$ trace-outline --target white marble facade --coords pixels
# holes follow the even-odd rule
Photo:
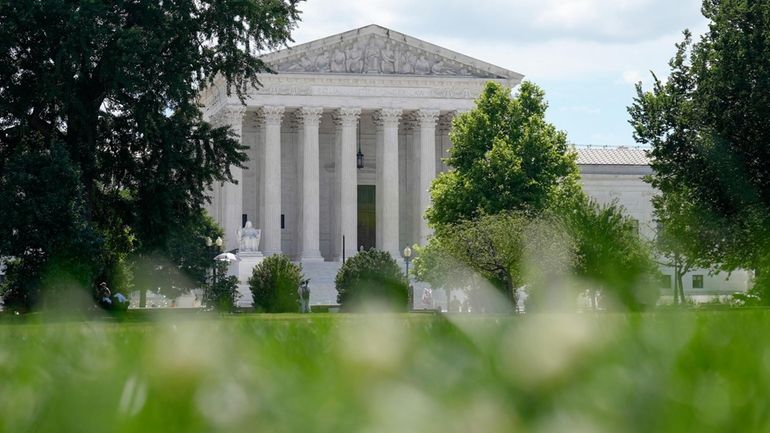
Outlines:
[[[511,88],[519,84],[523,76],[387,29],[374,25],[266,55],[264,59],[277,73],[260,76],[262,87],[249,95],[244,106],[235,96],[227,97],[223,89],[214,85],[202,94],[206,117],[216,124],[232,126],[248,148],[249,161],[245,169],[232,169],[238,183],[216,186],[208,212],[224,227],[227,250],[238,248],[235,234],[246,218],[263,231],[260,251],[266,255],[282,253],[302,262],[339,261],[343,255],[342,240],[344,235],[347,257],[363,245],[384,249],[397,256],[402,247],[426,240],[430,232],[421,215],[430,203],[428,188],[436,173],[445,168],[441,160],[449,146],[448,127],[455,113],[470,110],[487,81],[493,80]],[[364,242],[358,239],[359,185],[374,186],[375,237]],[[359,150],[364,154],[364,167],[358,170],[355,159]]]
[[[217,125],[230,125],[248,148],[247,168],[231,170],[237,182],[214,186],[208,211],[225,230],[226,250],[238,248],[237,231],[247,219],[262,233],[259,249],[265,256],[282,253],[303,264],[306,273],[311,279],[311,303],[334,303],[333,278],[343,255],[351,257],[362,244],[389,251],[397,258],[405,245],[423,244],[430,233],[422,215],[430,203],[428,188],[436,174],[447,169],[442,160],[451,145],[448,134],[453,115],[470,110],[486,83],[492,79],[512,89],[522,81],[522,75],[375,25],[365,27],[266,55],[264,59],[277,73],[260,76],[262,87],[249,93],[244,105],[233,95],[228,97],[223,87],[214,85],[201,94],[205,117]],[[651,238],[655,235],[650,198],[653,192],[641,179],[650,170],[642,154],[620,150],[600,152],[581,150],[579,157],[585,191],[601,202],[618,200],[640,224],[641,233]],[[377,198],[365,206],[357,199],[367,192]],[[364,167],[358,170],[355,160],[360,149],[364,156]],[[729,289],[745,289],[746,281],[729,285]],[[362,223],[369,229],[363,240],[358,237]]]

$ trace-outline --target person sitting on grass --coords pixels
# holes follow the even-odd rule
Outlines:
[[[121,293],[112,294],[105,282],[99,283],[96,296],[97,304],[102,308],[109,311],[123,311],[127,310],[130,303],[126,296]]]
[[[99,283],[96,293],[96,300],[98,305],[106,310],[110,310],[112,307],[112,302],[111,291],[107,286],[105,282]]]
[[[116,292],[112,297],[112,310],[117,311],[126,311],[130,305],[130,301],[126,296],[119,292]]]

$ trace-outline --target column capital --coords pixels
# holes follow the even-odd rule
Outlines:
[[[223,107],[221,109],[211,116],[211,123],[221,126],[229,125],[230,126],[239,126],[242,122],[247,109],[247,106],[231,104]]]
[[[305,125],[318,125],[321,117],[323,113],[323,107],[303,107],[296,111],[296,117],[298,121]]]
[[[454,117],[455,112],[451,112],[440,116],[438,122],[438,126],[441,132],[447,132],[451,130],[452,124]]]
[[[285,112],[285,107],[281,106],[264,106],[260,108],[261,120],[267,124],[276,124],[280,125],[282,119]]]
[[[359,118],[362,111],[361,108],[346,107],[342,107],[335,111],[334,116],[335,123],[339,126],[345,126],[352,127],[356,126]]]
[[[440,115],[440,111],[436,109],[421,109],[415,112],[415,117],[421,127],[435,127]]]
[[[374,115],[374,119],[375,123],[378,127],[397,127],[401,116],[404,110],[400,109],[384,108],[379,110],[375,111]]]

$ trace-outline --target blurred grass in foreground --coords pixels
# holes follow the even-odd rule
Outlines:
[[[379,432],[647,432],[770,431],[770,406],[766,398],[770,385],[770,310],[751,311],[581,315],[477,316],[386,315],[170,316],[164,321],[145,320],[35,323],[4,320],[0,326],[0,431],[5,432]]]

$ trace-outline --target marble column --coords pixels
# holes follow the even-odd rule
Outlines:
[[[300,215],[301,239],[301,249],[300,260],[305,261],[324,261],[319,249],[320,223],[319,186],[320,182],[319,171],[319,128],[320,118],[324,109],[320,107],[303,107],[296,113],[302,130],[301,153],[301,211]]]
[[[436,175],[436,125],[439,114],[439,110],[419,110],[416,114],[419,126],[420,133],[419,156],[419,186],[418,228],[418,237],[420,245],[426,245],[428,237],[432,234],[425,218],[425,213],[431,204],[430,190],[431,184]]]
[[[338,163],[339,171],[339,236],[345,238],[345,248],[344,255],[349,258],[356,254],[358,242],[357,236],[358,232],[358,201],[357,154],[357,139],[356,130],[361,112],[361,108],[340,108],[336,114],[335,119],[339,128],[340,146]],[[340,242],[340,249],[343,247]]]
[[[264,148],[262,175],[263,194],[262,213],[264,217],[262,223],[262,249],[265,255],[281,254],[281,195],[282,191],[281,182],[281,123],[285,108],[281,106],[263,106],[262,111],[262,129]]]
[[[223,227],[224,233],[224,250],[231,250],[239,248],[239,240],[236,233],[242,226],[243,198],[243,169],[232,164],[229,169],[232,176],[233,182],[226,182],[220,186],[217,215],[215,217]],[[221,110],[213,121],[220,126],[229,126],[234,133],[238,141],[242,140],[243,120],[247,107],[240,105],[228,105]]]
[[[389,252],[396,258],[400,258],[399,234],[399,206],[398,129],[400,117],[402,113],[402,109],[382,109],[375,112],[375,122],[377,126],[377,181],[376,190],[377,212],[376,228],[377,248]]]

